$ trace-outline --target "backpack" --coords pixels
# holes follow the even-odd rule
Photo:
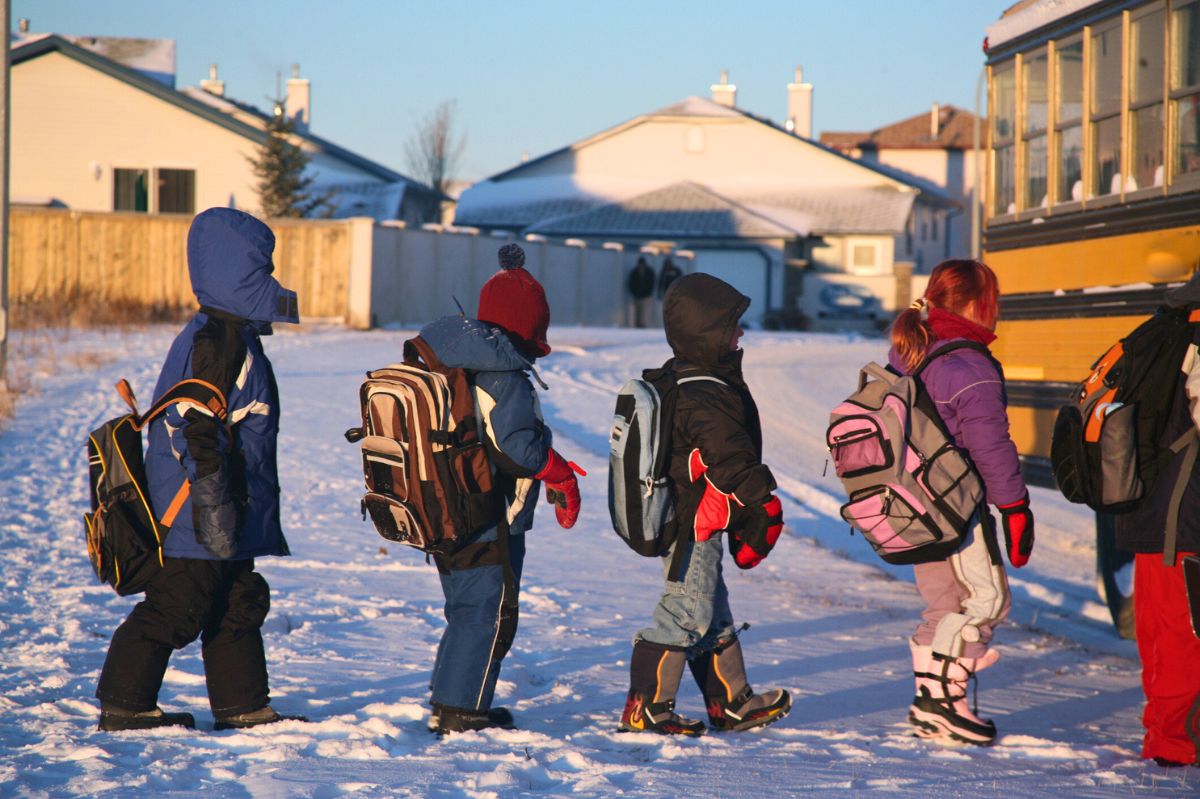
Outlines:
[[[679,378],[669,369],[644,371],[642,379],[630,379],[618,393],[610,439],[608,494],[610,515],[614,530],[628,546],[640,555],[654,557],[664,555],[673,543],[675,513],[672,484],[668,473],[673,419],[678,386],[690,382],[708,381],[726,385],[725,381],[705,374]]]
[[[832,411],[826,434],[827,448],[849,498],[840,511],[843,519],[860,532],[884,561],[894,564],[914,564],[944,559],[957,550],[984,496],[983,484],[967,455],[954,444],[919,376],[935,359],[958,349],[973,349],[987,353],[986,347],[973,342],[952,342],[927,355],[910,376],[900,375],[871,362],[860,371],[858,389]]]
[[[189,493],[190,485],[186,480],[162,516],[157,515],[151,504],[144,464],[142,433],[149,423],[173,405],[188,404],[206,407],[218,420],[225,421],[227,401],[219,389],[200,379],[187,379],[173,386],[143,415],[138,414],[136,399],[128,382],[123,378],[116,385],[117,392],[130,408],[130,413],[111,419],[90,433],[87,441],[91,511],[84,514],[87,549],[93,569],[98,579],[111,585],[118,594],[124,596],[140,593],[163,564],[162,543]]]
[[[499,523],[503,509],[502,496],[495,483],[477,420],[472,378],[464,369],[443,366],[424,339],[417,337],[404,342],[404,362],[368,372],[359,392],[362,426],[345,431],[347,441],[360,443],[366,490],[360,504],[364,521],[369,515],[379,535],[433,555],[451,555],[462,540],[479,529]]]
[[[1182,439],[1165,446],[1162,441],[1183,361],[1194,336],[1200,312],[1162,307],[1093,363],[1090,374],[1077,386],[1071,402],[1060,408],[1053,431],[1051,453],[1053,473],[1060,492],[1071,502],[1086,504],[1098,512],[1123,513],[1136,509],[1174,453],[1183,450],[1195,437],[1192,427]]]

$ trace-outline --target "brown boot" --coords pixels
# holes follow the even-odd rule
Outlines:
[[[631,686],[619,727],[621,731],[697,736],[705,733],[704,723],[675,714],[675,699],[686,659],[683,651],[639,639],[635,644],[631,661]]]
[[[785,689],[770,689],[760,694],[755,693],[747,681],[740,641],[735,638],[719,645],[714,651],[689,660],[689,665],[696,681],[705,695],[710,726],[715,730],[740,731],[768,725],[786,716],[791,706],[791,697]]]

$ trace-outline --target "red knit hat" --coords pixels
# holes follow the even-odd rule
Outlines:
[[[529,355],[540,357],[550,353],[551,349],[546,340],[550,314],[543,287],[531,274],[520,266],[501,270],[491,277],[481,290],[477,316],[479,320],[502,328],[513,337],[519,348]]]

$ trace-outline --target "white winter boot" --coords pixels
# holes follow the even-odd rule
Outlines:
[[[932,647],[919,645],[910,640],[910,647],[912,651],[916,692],[908,717],[918,737],[926,738],[947,737],[958,741],[979,745],[989,745],[995,740],[996,728],[992,721],[979,718],[968,705],[966,697],[968,680],[978,671],[993,665],[999,658],[999,652],[990,649],[980,658],[955,658],[931,651]]]

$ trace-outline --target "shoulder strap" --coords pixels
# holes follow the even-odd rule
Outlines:
[[[949,343],[927,354],[911,375],[917,378],[928,367],[930,363],[938,358],[957,350],[967,349],[977,351],[985,355],[989,361],[994,363],[995,359],[988,347],[978,342],[964,340]]]
[[[1163,556],[1165,565],[1169,567],[1175,566],[1177,549],[1179,513],[1185,491],[1190,481],[1200,447],[1200,436],[1194,424],[1189,423],[1189,429],[1169,446],[1169,451],[1174,454],[1185,452],[1179,474],[1170,497],[1165,532]]]
[[[206,381],[190,377],[175,384],[143,415],[137,416],[134,425],[134,429],[141,431],[155,418],[173,405],[183,402],[189,402],[206,407],[220,420],[225,421],[227,409],[226,399],[219,389]],[[117,391],[133,409],[136,416],[136,401],[127,381],[123,379],[117,384]]]

